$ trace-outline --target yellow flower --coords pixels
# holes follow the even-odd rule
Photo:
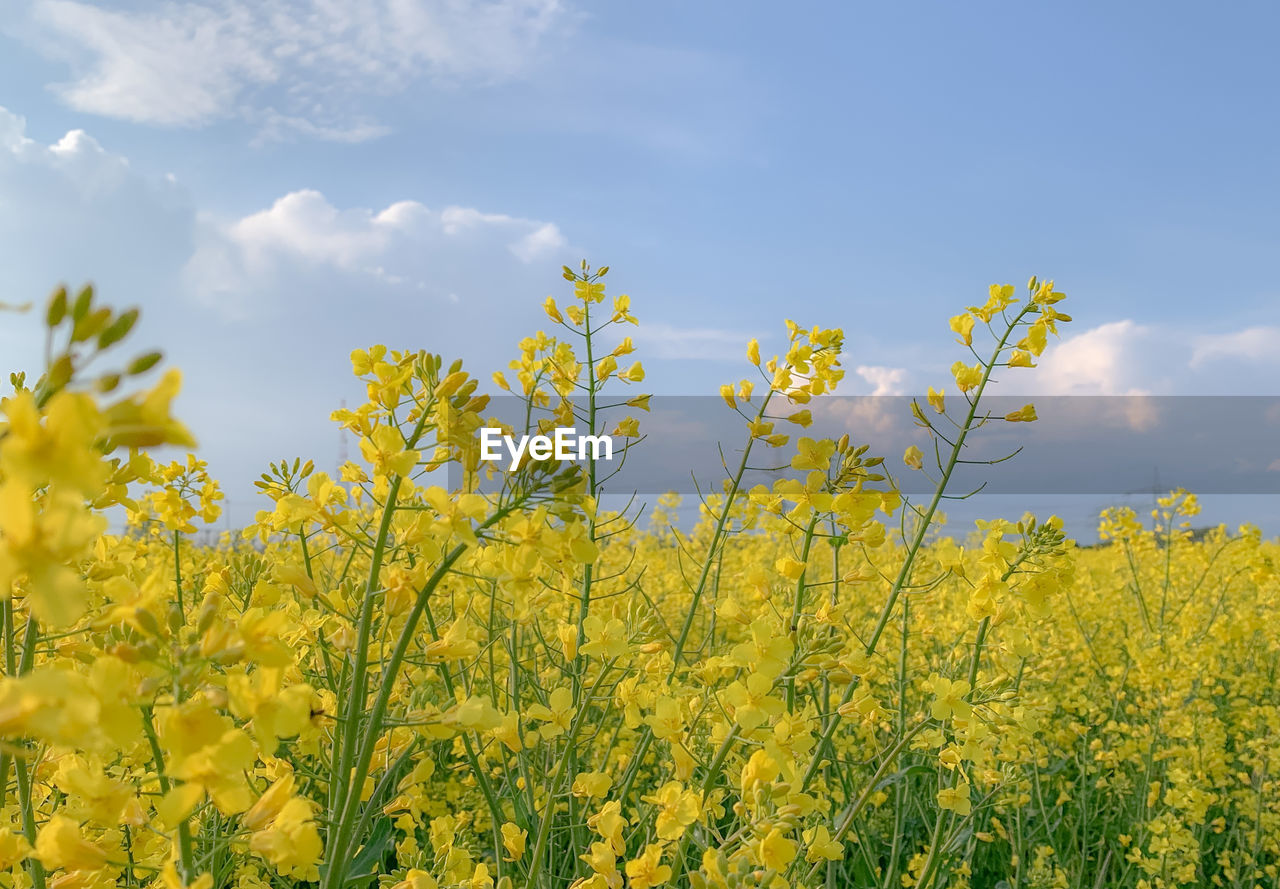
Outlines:
[[[639,434],[639,423],[637,419],[633,417],[627,417],[617,423],[611,434],[616,437],[637,437]]]
[[[178,873],[177,867],[173,861],[168,861],[161,872],[161,882],[165,889],[212,889],[214,882],[213,875],[208,872],[201,873],[195,880],[188,884],[183,882]],[[59,883],[60,887],[64,884]]]
[[[645,378],[645,373],[641,361],[636,361],[629,368],[618,375],[619,379],[625,382],[642,382]]]
[[[631,889],[649,889],[663,885],[671,878],[672,870],[669,866],[660,863],[662,855],[662,846],[655,844],[648,844],[639,858],[628,861],[624,867]]]
[[[273,864],[281,876],[310,880],[318,879],[318,865],[323,849],[313,815],[313,804],[306,800],[295,797],[284,804],[266,829],[255,832],[250,836],[249,844],[250,850]]]
[[[15,833],[9,828],[0,828],[0,871],[8,871],[28,856],[31,851],[31,847],[25,837],[19,833]]]
[[[5,436],[0,441],[0,458],[9,479],[25,482],[31,489],[48,484],[73,489],[87,496],[96,496],[106,481],[107,468],[93,444],[103,434],[104,421],[91,397],[85,394],[63,391],[54,396],[43,410],[39,409],[32,391],[19,391],[0,404],[8,422]]]
[[[310,685],[300,684],[283,687],[283,675],[280,669],[263,668],[249,675],[234,673],[227,677],[229,704],[232,713],[243,718],[251,718],[253,734],[261,750],[274,752],[280,739],[298,736],[310,726],[312,704],[315,693]]]
[[[658,814],[655,823],[657,835],[660,840],[669,841],[677,839],[683,835],[686,829],[698,819],[701,813],[701,797],[697,791],[686,790],[679,781],[669,781],[653,794],[642,798],[658,807]]]
[[[241,818],[241,825],[251,831],[261,830],[273,822],[284,806],[293,796],[295,782],[293,774],[289,773],[273,783]]]
[[[501,723],[502,717],[492,705],[487,697],[473,695],[464,699],[448,712],[443,722],[468,730],[487,731],[493,730]]]
[[[625,851],[626,847],[622,832],[628,823],[627,818],[621,814],[621,805],[617,800],[606,802],[599,812],[591,816],[587,820],[588,827],[606,840],[617,855],[622,855]]]
[[[961,392],[967,392],[977,387],[981,383],[984,373],[984,367],[980,364],[972,366],[968,366],[957,360],[952,366],[951,370],[957,385]]]
[[[197,783],[184,783],[172,787],[155,805],[156,812],[165,828],[171,830],[176,829],[181,823],[186,821],[194,809],[205,797],[204,787]]]
[[[679,738],[684,730],[684,717],[679,703],[671,697],[665,696],[658,699],[655,705],[655,712],[646,718],[646,722],[652,727],[654,736],[660,740],[674,740]]]
[[[507,822],[502,825],[501,830],[502,842],[508,854],[507,861],[519,861],[524,854],[527,835],[527,831],[520,829],[515,823]]]
[[[603,382],[616,371],[618,364],[617,360],[613,355],[609,355],[597,362],[596,369],[596,381]]]
[[[196,443],[184,426],[171,416],[171,405],[181,389],[181,372],[171,368],[165,372],[160,381],[149,391],[117,402],[105,411],[107,426],[106,433],[112,445],[120,447],[153,447],[166,444],[192,448]]]
[[[528,707],[526,713],[529,718],[549,723],[541,728],[540,733],[546,739],[554,738],[569,730],[575,713],[572,690],[562,687],[553,690],[549,696],[549,706],[534,704]]]
[[[962,816],[967,816],[972,812],[972,806],[968,784],[962,782],[954,786],[941,789],[937,794],[937,802],[941,808],[953,811]]]
[[[216,713],[206,700],[194,700],[177,707],[157,712],[160,737],[169,754],[167,766],[170,777],[199,785],[206,790],[217,807],[225,814],[241,812],[250,807],[253,799],[243,773],[252,766],[256,754],[252,740],[243,730],[231,727],[231,720]]]
[[[769,784],[779,775],[781,766],[765,749],[759,749],[752,753],[741,773],[740,785],[743,795],[747,796],[763,785]]]
[[[1042,317],[1031,324],[1025,337],[1017,343],[1018,349],[1024,350],[1036,356],[1041,355],[1047,345],[1048,324]]]
[[[365,459],[373,465],[375,473],[385,476],[408,476],[416,465],[421,456],[418,451],[406,448],[404,439],[399,430],[388,426],[379,426],[367,437],[360,439],[360,450]]]
[[[627,650],[627,632],[624,624],[619,618],[604,619],[596,615],[589,615],[583,623],[584,631],[587,641],[580,648],[581,653],[609,660],[623,656]]]
[[[611,878],[617,876],[617,868],[616,864],[617,854],[614,847],[610,843],[595,842],[590,845],[588,853],[579,857],[598,875],[603,875]],[[620,881],[610,879],[599,885],[614,889]]]
[[[591,798],[602,798],[607,794],[613,782],[606,773],[596,771],[580,773],[574,779],[571,790],[575,796]]]
[[[70,872],[99,869],[107,863],[106,852],[84,838],[79,825],[67,816],[56,814],[39,831],[36,841],[34,855],[48,870],[64,869]]]
[[[783,835],[779,828],[773,828],[759,842],[758,853],[761,864],[768,869],[780,871],[784,870],[797,855],[797,844]]]
[[[525,748],[522,736],[520,714],[516,712],[509,712],[501,717],[500,722],[491,729],[492,734],[512,752],[518,752]]]
[[[117,824],[127,803],[133,795],[129,784],[109,777],[100,766],[79,756],[71,755],[59,762],[54,781],[59,790],[67,795],[67,813],[76,818],[91,820],[102,825],[113,825]]]
[[[912,445],[905,450],[903,457],[904,464],[911,469],[916,470],[922,469],[923,465],[923,454],[918,446]]]
[[[427,644],[425,651],[425,658],[428,663],[442,663],[450,661],[471,659],[479,653],[479,643],[470,638],[470,624],[465,615],[452,623],[446,632],[438,639]]]
[[[782,557],[775,561],[775,569],[779,575],[789,580],[794,581],[799,579],[806,569],[805,563],[790,557]]]
[[[559,624],[556,628],[556,635],[560,642],[564,656],[567,660],[571,660],[575,658],[577,654],[578,636],[578,628],[573,624],[566,622]]]
[[[844,856],[844,848],[842,844],[833,840],[826,825],[820,825],[802,832],[806,848],[806,860],[810,862],[842,860]]]
[[[394,884],[393,889],[438,889],[438,883],[430,873],[416,868],[412,868],[407,871],[404,879]]]
[[[944,720],[957,715],[967,716],[971,710],[971,706],[965,699],[972,689],[966,680],[951,681],[944,677],[935,675],[930,682],[935,698],[931,706],[931,712],[934,719]]]
[[[825,473],[835,452],[835,442],[825,439],[816,441],[807,437],[801,437],[797,443],[797,454],[791,459],[791,467],[798,470],[815,470]]]

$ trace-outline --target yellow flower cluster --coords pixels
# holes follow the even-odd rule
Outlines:
[[[332,477],[299,460],[274,463],[258,483],[265,506],[241,534],[215,535],[221,493],[198,458],[160,465],[144,449],[191,442],[169,413],[176,373],[121,397],[116,387],[157,363],[147,354],[118,374],[84,380],[86,361],[123,340],[137,315],[94,308],[92,292],[54,295],[47,319],[55,349],[43,378],[0,401],[0,626],[6,650],[0,689],[0,886],[18,888],[347,886],[401,889],[909,886],[1275,886],[1280,855],[1280,695],[1276,690],[1280,549],[1253,529],[1191,531],[1196,499],[1181,491],[1159,501],[1149,526],[1124,508],[1103,514],[1100,546],[1076,547],[1056,518],[994,519],[955,539],[939,532],[950,473],[988,418],[979,405],[992,374],[1030,366],[1065,317],[1052,284],[1032,279],[1025,302],[1006,284],[950,324],[977,363],[956,362],[954,397],[934,387],[912,415],[935,439],[937,490],[919,501],[898,491],[890,465],[848,436],[834,442],[805,436],[818,400],[841,384],[841,331],[787,323],[785,351],[768,359],[750,342],[751,376],[720,391],[744,424],[741,450],[722,487],[702,500],[697,523],[675,521],[680,500],[669,494],[649,517],[604,508],[594,469],[531,459],[487,486],[474,442],[489,402],[475,378],[435,355],[374,347],[351,355],[369,401],[333,416],[358,441],[360,457]],[[529,431],[566,421],[623,434],[637,447],[646,397],[613,393],[645,378],[619,325],[635,324],[627,296],[606,297],[606,271],[565,268],[573,302],[543,306],[560,333],[530,336],[497,384],[527,402]],[[744,485],[749,466],[790,464],[773,484]],[[912,450],[906,467],[926,472],[926,451]],[[463,468],[461,485],[445,484],[446,465]],[[1030,404],[1005,421],[1035,421]]]

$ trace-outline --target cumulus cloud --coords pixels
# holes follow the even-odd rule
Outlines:
[[[856,373],[872,387],[871,395],[878,396],[906,394],[907,370],[903,368],[880,366],[863,365],[855,368]]]
[[[28,36],[38,48],[71,64],[73,79],[54,87],[66,103],[77,110],[144,123],[190,127],[237,115],[257,123],[266,139],[295,135],[354,142],[380,135],[385,129],[359,112],[360,97],[397,94],[419,81],[440,85],[484,84],[512,77],[525,70],[545,35],[566,18],[560,0],[203,0],[181,4],[148,0],[125,9],[107,9],[77,0],[33,0],[29,7]]]
[[[187,194],[169,178],[141,175],[122,157],[107,150],[88,134],[76,129],[47,144],[30,138],[24,118],[0,107],[0,255],[0,287],[23,294],[21,302],[43,293],[59,280],[75,282],[91,277],[124,290],[144,291],[167,284],[193,247],[193,208]],[[123,256],[131,257],[133,262],[121,263]]]
[[[1139,394],[1149,390],[1156,381],[1150,377],[1152,368],[1163,366],[1150,360],[1160,349],[1161,339],[1153,329],[1128,319],[1104,324],[1073,334],[1065,332],[1061,341],[1052,342],[1034,369],[1008,369],[1000,374],[1000,383],[992,390],[1002,394],[1098,395]]]
[[[295,454],[314,456],[320,465],[333,468],[339,437],[326,418],[344,397],[355,403],[363,397],[345,358],[351,349],[381,342],[395,348],[425,348],[465,360],[481,375],[502,366],[515,354],[516,341],[542,321],[538,300],[560,281],[565,239],[553,222],[458,207],[436,209],[412,199],[377,208],[337,206],[317,191],[295,191],[237,218],[211,219],[174,178],[140,170],[81,130],[46,140],[31,138],[24,119],[0,108],[0,303],[39,302],[59,280],[74,286],[93,280],[106,302],[143,308],[135,339],[138,347],[160,346],[185,375],[184,392],[177,409],[193,429],[212,468],[239,499],[267,460]],[[41,358],[38,313],[5,318],[0,334],[7,369],[37,369]]]
[[[242,315],[259,305],[263,291],[277,291],[289,280],[304,280],[317,273],[339,272],[351,275],[351,283],[368,285],[370,279],[395,287],[430,292],[456,303],[465,286],[468,257],[483,254],[492,265],[494,255],[510,254],[523,265],[542,261],[553,267],[567,243],[556,224],[460,207],[446,207],[438,212],[415,200],[400,201],[380,210],[336,207],[318,190],[299,190],[279,198],[270,207],[224,224],[205,219],[199,246],[187,264],[184,277],[189,290],[207,302],[214,302],[232,315]]]
[[[1256,326],[1218,334],[1203,334],[1164,324],[1141,324],[1127,318],[1066,335],[1059,341],[1052,340],[1035,369],[1007,369],[999,372],[989,394],[1008,396],[1110,396],[1035,402],[1044,409],[1076,416],[1081,424],[1105,424],[1137,430],[1153,429],[1161,420],[1162,401],[1150,396],[1209,395],[1276,395],[1274,375],[1260,371],[1276,362],[1274,343],[1280,335],[1280,328]],[[1252,366],[1260,372],[1239,372]]]
[[[1196,368],[1220,359],[1234,359],[1260,363],[1275,363],[1280,360],[1280,350],[1276,349],[1280,341],[1280,326],[1257,326],[1230,333],[1197,336],[1193,341],[1193,352],[1189,366]]]
[[[908,427],[910,418],[907,399],[891,398],[823,396],[811,400],[809,407],[817,425],[824,428],[831,422],[838,423],[841,431],[848,431],[858,442],[866,443],[876,436],[879,444],[891,433],[900,433]]]
[[[1212,335],[1164,324],[1141,324],[1129,318],[1072,333],[1067,327],[1061,340],[1052,340],[1035,369],[1009,369],[1000,372],[992,393],[1007,395],[1110,395],[1275,394],[1274,376],[1263,373],[1239,373],[1241,366],[1273,366],[1277,360],[1274,343],[1280,340],[1280,327],[1254,326]]]
[[[533,231],[525,235],[508,248],[518,257],[525,262],[531,262],[565,247],[566,242],[558,227],[552,223],[544,223]]]

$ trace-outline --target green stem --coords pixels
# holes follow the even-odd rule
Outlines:
[[[755,440],[753,436],[748,438],[740,463],[733,477],[715,526],[707,556],[704,560],[697,583],[693,591],[690,604],[673,652],[673,664],[669,679],[673,677],[679,668],[684,649],[709,578],[711,566],[715,560],[715,555],[722,541],[731,511],[741,484]],[[774,393],[770,391],[764,397],[755,419],[756,423],[760,422]]]
[[[833,842],[840,843],[850,830],[856,818],[876,791],[881,780],[897,759],[898,755],[915,736],[932,722],[926,719],[919,723],[899,740],[889,749],[880,765],[867,783],[855,804],[847,811],[831,837]],[[820,862],[815,864],[806,877],[805,884],[812,884],[824,864]]]
[[[20,659],[15,670],[13,639],[12,614],[10,609],[6,626],[6,659],[10,675],[23,676],[31,670],[39,634],[38,624],[33,616],[28,615]],[[26,760],[17,757],[15,765],[18,798],[23,824],[24,835],[29,843],[34,846],[36,839],[32,786]],[[43,866],[35,857],[28,857],[27,867],[34,889],[45,889],[45,874]],[[12,609],[12,599],[7,602]]]
[[[733,742],[738,736],[739,726],[734,723],[719,746],[715,754],[701,785],[701,793],[700,806],[705,804],[731,750]],[[690,831],[686,830],[681,837],[677,852],[673,860],[673,871],[671,882],[678,880],[682,873],[685,860],[685,851],[690,838]]]
[[[173,535],[173,548],[175,563],[174,569],[175,575],[176,600],[182,621],[185,625],[185,613],[183,597],[182,577],[180,561],[180,532],[174,530]]]
[[[549,788],[545,810],[540,819],[539,830],[531,858],[530,868],[526,881],[527,887],[534,887],[543,865],[545,850],[555,813],[556,799],[560,792],[566,770],[571,757],[567,754],[572,748],[586,716],[587,708],[586,704],[595,694],[614,662],[612,659],[608,663],[602,664],[600,672],[575,716],[565,743],[565,755],[562,756]]]
[[[369,644],[374,611],[374,601],[396,501],[403,480],[397,475],[390,484],[371,558],[357,634],[357,641],[343,723],[335,738],[338,748],[334,753],[335,766],[332,770],[331,783],[333,787],[331,817],[345,811],[355,745],[359,734],[359,715],[365,702]],[[340,847],[332,847],[326,851],[331,873],[337,866],[333,855]],[[326,885],[333,885],[326,877]]]
[[[142,707],[143,726],[157,771],[157,779],[162,793],[168,793],[172,785],[166,773],[164,757],[154,725],[154,717],[152,707]],[[179,865],[180,876],[184,885],[191,883],[195,877],[194,870],[192,840],[188,821],[184,818],[177,827],[180,860]]]
[[[32,788],[26,760],[18,759],[16,766],[16,773],[23,831],[28,843],[34,846],[37,840],[32,799]],[[46,889],[45,873],[42,863],[32,855],[27,860],[27,869],[34,889]]]
[[[9,676],[14,676],[16,671],[16,653],[14,647],[15,640],[13,620],[13,602],[11,596],[0,601],[0,622],[3,626],[3,637],[5,649],[5,673]],[[6,750],[0,753],[0,811],[4,808],[7,802],[9,774],[13,759],[11,753]]]
[[[947,486],[958,462],[968,434],[972,430],[978,407],[993,370],[1005,348],[1009,338],[1023,317],[1034,308],[1034,303],[1024,307],[1007,327],[990,358],[984,366],[983,374],[959,433],[951,450],[947,463],[928,507],[919,522],[915,535],[875,627],[865,646],[867,656],[873,654],[886,627],[898,598],[909,577],[919,550],[931,525],[933,517],[945,494]]]
[[[420,590],[408,615],[395,647],[382,672],[377,696],[369,713],[363,735],[359,734],[356,722],[357,706],[349,707],[350,724],[343,726],[350,738],[343,750],[346,767],[333,778],[342,781],[342,804],[332,824],[329,844],[325,854],[328,867],[322,882],[323,889],[335,889],[343,884],[345,876],[359,802],[359,790],[368,774],[375,746],[381,734],[386,713],[401,666],[416,635],[417,625],[431,595],[470,545],[462,542],[451,550]],[[495,524],[521,504],[517,501],[495,512],[475,529],[480,531]],[[357,650],[357,663],[365,669],[358,652],[363,648],[367,659],[367,637]],[[380,543],[385,543],[385,533],[380,533]]]
[[[712,564],[716,562],[716,554],[721,544],[732,508],[748,465],[749,456],[756,438],[752,435],[744,446],[742,458],[730,484],[712,536],[707,555],[703,562],[698,581],[693,590],[691,600],[679,635],[673,651],[672,666],[667,678],[669,683],[679,670],[684,649],[709,578]],[[625,808],[626,802],[653,739],[651,726],[646,724],[625,772],[619,798]],[[754,421],[759,424],[774,393],[771,389],[764,397]]]
[[[920,519],[917,529],[874,628],[864,647],[865,654],[869,657],[873,655],[886,628],[900,595],[910,576],[916,559],[960,457],[968,434],[972,430],[978,407],[991,375],[1013,332],[1023,317],[1037,307],[1029,302],[1010,322],[997,344],[990,359],[985,363],[982,377],[969,404],[969,409],[951,450],[947,462],[928,507]],[[801,791],[807,788],[818,769],[820,760],[841,722],[841,718],[836,711],[815,748],[813,759],[806,772]],[[851,682],[842,703],[851,699],[855,683]]]
[[[800,558],[801,563],[805,566],[796,582],[789,625],[789,631],[793,653],[798,649],[798,626],[804,603],[804,594],[806,589],[807,567],[814,535],[820,517],[816,512],[806,527]],[[789,713],[794,712],[795,706],[796,678],[794,674],[787,681],[787,708]]]

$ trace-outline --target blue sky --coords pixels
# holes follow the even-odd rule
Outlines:
[[[339,445],[328,411],[361,392],[349,379],[348,351],[377,341],[459,355],[484,376],[506,363],[518,338],[541,324],[540,300],[561,290],[558,266],[583,258],[612,265],[611,288],[629,292],[643,325],[636,339],[654,392],[701,394],[743,374],[742,345],[751,335],[777,347],[784,317],[847,330],[850,393],[913,392],[944,382],[955,353],[945,318],[982,298],[988,283],[1051,275],[1068,294],[1075,322],[1037,371],[1015,384],[1029,393],[1277,394],[1280,295],[1271,276],[1280,243],[1274,98],[1280,65],[1270,45],[1280,19],[1272,4],[574,3],[555,0],[223,0],[189,3],[18,0],[0,24],[0,300],[40,299],[56,281],[95,280],[108,301],[143,305],[137,341],[163,345],[188,382],[180,408],[246,519],[249,481],[269,460],[300,453],[332,465]],[[0,341],[13,363],[30,362],[32,320],[5,319]],[[1280,514],[1273,499],[1248,501],[1258,517]],[[1238,502],[1220,517],[1242,520]]]

